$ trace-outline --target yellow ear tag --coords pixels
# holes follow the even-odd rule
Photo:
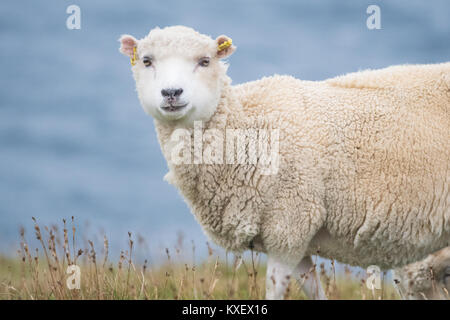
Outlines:
[[[130,58],[131,65],[134,66],[136,63],[136,47],[133,47],[133,54]]]
[[[228,39],[230,40],[225,41],[218,46],[218,51],[221,51],[228,48],[232,45],[232,39]]]

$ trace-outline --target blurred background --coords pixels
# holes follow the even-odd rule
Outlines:
[[[33,238],[31,217],[35,216],[41,224],[61,224],[63,218],[75,216],[77,227],[89,233],[107,235],[113,248],[126,247],[127,231],[145,238],[150,251],[163,248],[183,239],[204,244],[207,240],[176,189],[162,180],[167,168],[155,135],[153,121],[140,107],[135,90],[128,58],[119,53],[117,39],[125,32],[141,39],[155,26],[186,25],[213,37],[223,34],[230,36],[238,49],[230,59],[229,74],[236,84],[275,74],[289,74],[304,80],[319,80],[362,69],[384,67],[395,64],[432,63],[450,61],[450,2],[446,0],[425,1],[415,0],[366,1],[362,0],[337,1],[259,0],[161,1],[137,0],[123,1],[0,1],[0,254],[11,254],[19,247],[19,226],[25,226],[29,240]],[[81,30],[70,30],[66,28],[67,8],[72,3],[81,8]],[[381,9],[381,30],[368,30],[366,7],[376,3]]]

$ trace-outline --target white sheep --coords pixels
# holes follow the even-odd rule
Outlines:
[[[448,247],[430,255],[422,261],[416,262],[395,270],[393,279],[400,296],[405,299],[416,300],[431,299],[435,300],[440,299],[446,300],[450,299],[450,247]]]
[[[221,61],[235,50],[230,38],[221,36],[214,40],[187,27],[177,26],[153,30],[140,41],[129,35],[122,35],[120,51],[130,57],[139,99],[144,110],[154,117],[158,138],[169,169],[166,179],[178,189],[208,236],[228,250],[240,252],[250,248],[267,254],[266,298],[283,299],[289,276],[297,277],[312,266],[310,255],[319,252],[320,256],[363,267],[374,264],[383,269],[397,268],[417,260],[450,244],[450,64],[397,66],[375,71],[365,71],[317,82],[299,80],[289,76],[275,76],[235,86],[226,74],[227,66]],[[326,298],[319,288],[319,298]]]

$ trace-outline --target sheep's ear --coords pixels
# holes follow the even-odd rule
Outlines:
[[[131,57],[132,57],[133,53],[133,48],[137,47],[137,41],[133,36],[129,35],[122,35],[119,40],[119,41],[121,44],[119,51],[123,54],[128,56]]]
[[[232,43],[232,39],[224,35],[222,35],[216,38],[217,50],[217,57],[221,59],[229,56],[234,52],[236,48]]]

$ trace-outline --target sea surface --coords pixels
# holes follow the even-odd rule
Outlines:
[[[176,189],[162,180],[167,168],[155,135],[153,121],[140,107],[135,90],[128,59],[118,52],[118,38],[125,33],[141,39],[155,26],[186,25],[213,37],[223,34],[230,36],[238,49],[229,59],[229,74],[236,84],[275,74],[288,74],[306,80],[320,80],[363,69],[384,67],[395,64],[436,63],[450,60],[450,0],[427,1],[413,0],[367,1],[363,0],[333,1],[255,0],[167,1],[62,1],[0,1],[0,253],[12,253],[18,248],[20,227],[25,226],[27,240],[33,239],[32,215],[43,225],[57,224],[61,229],[62,220],[74,216],[78,231],[93,238],[101,246],[103,233],[107,235],[114,250],[125,247],[129,230],[135,239],[144,239],[150,251],[183,242],[190,249],[192,239],[200,252],[206,252],[206,238]],[[72,3],[81,8],[81,30],[70,30],[66,28],[67,8]],[[381,8],[381,30],[368,30],[366,8],[373,3]]]

